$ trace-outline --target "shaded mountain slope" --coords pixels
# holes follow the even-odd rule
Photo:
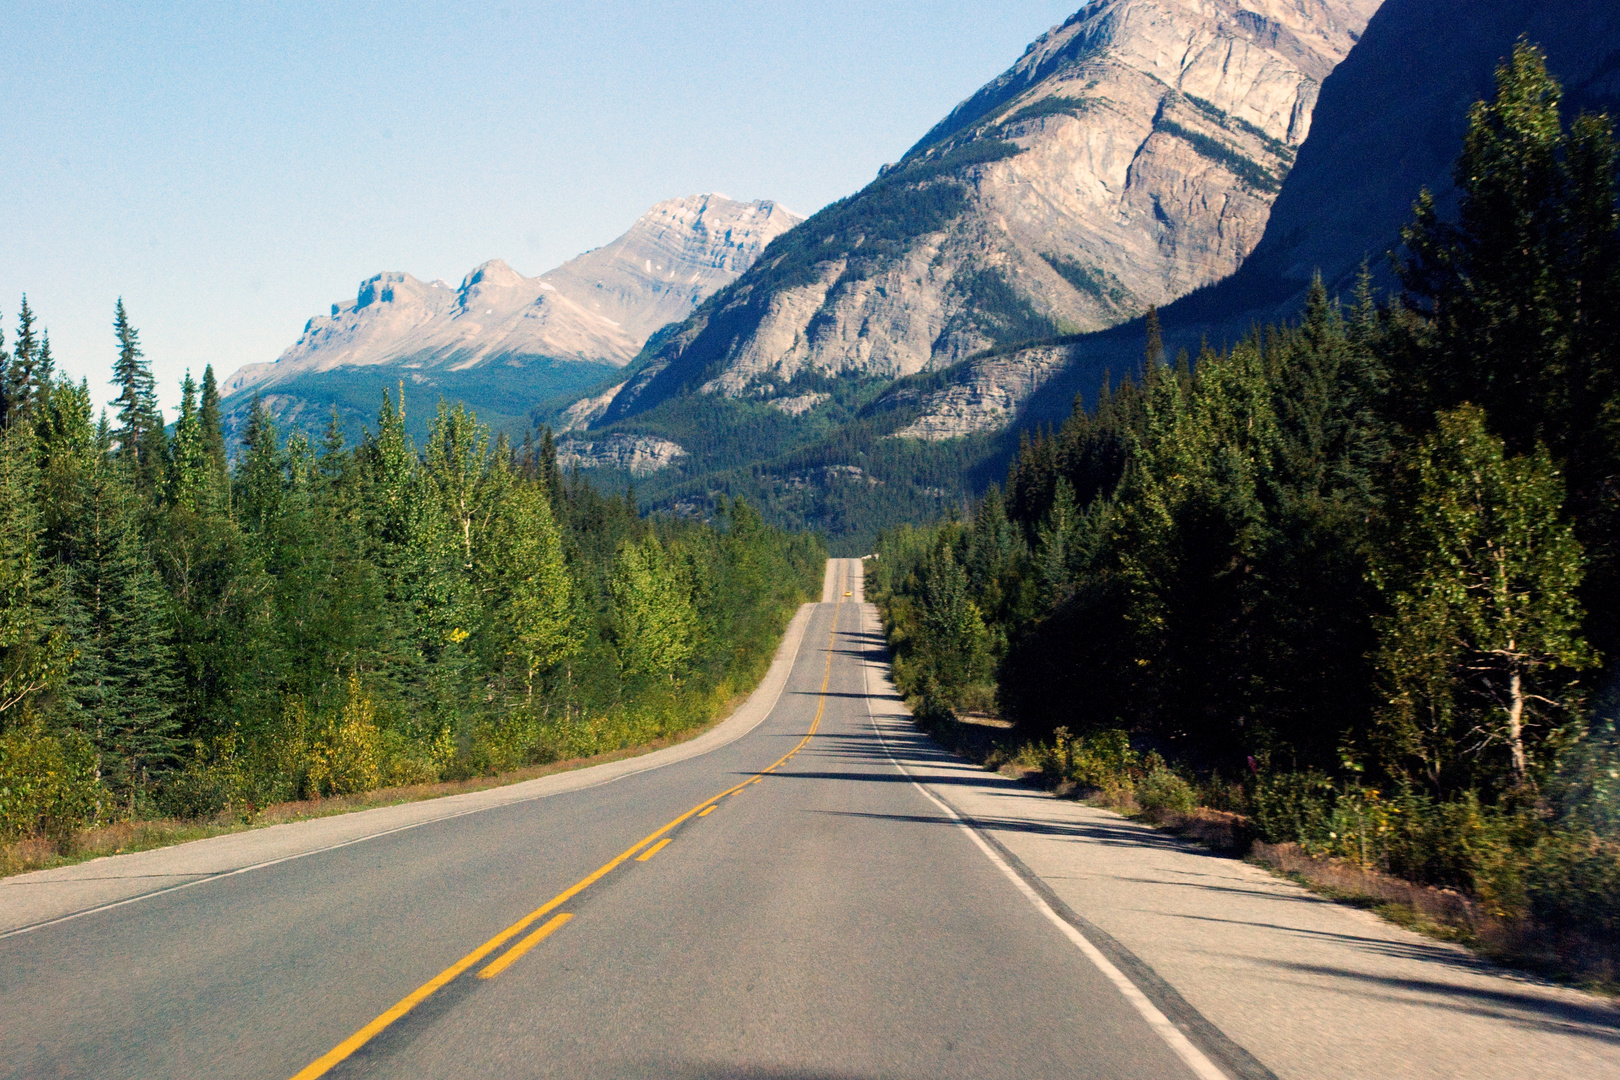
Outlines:
[[[1490,94],[1494,69],[1522,34],[1547,50],[1551,70],[1565,84],[1568,115],[1586,109],[1620,114],[1620,7],[1603,0],[1388,0],[1369,22],[1361,42],[1323,84],[1311,135],[1301,148],[1257,247],[1234,275],[1190,294],[1160,311],[1167,347],[1196,353],[1204,339],[1217,345],[1238,339],[1253,325],[1287,318],[1297,311],[1313,274],[1320,271],[1331,290],[1347,295],[1364,260],[1381,286],[1392,285],[1387,259],[1422,187],[1436,192],[1443,215],[1453,213],[1456,195],[1451,176],[1471,103]],[[925,400],[915,435],[940,438],[1000,427],[1010,406],[1020,425],[1056,422],[1066,415],[1077,392],[1090,399],[1107,370],[1118,376],[1136,369],[1144,340],[1140,319],[1110,330],[1066,339],[1061,345],[1031,350],[1005,350],[952,370],[949,384]],[[999,368],[999,381],[1019,391],[1004,398],[1000,414],[968,413],[962,406],[968,388],[982,383]]]

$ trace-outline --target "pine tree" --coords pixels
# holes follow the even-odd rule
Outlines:
[[[0,424],[30,423],[36,413],[41,392],[40,341],[35,331],[35,317],[24,294],[21,302],[18,329],[9,364],[0,366],[0,380],[5,385],[0,395],[5,400],[5,416],[0,419]]]
[[[49,627],[45,613],[51,605],[48,579],[40,560],[39,477],[32,429],[20,423],[0,431],[0,732],[11,726],[35,696],[60,679],[71,660],[61,629]]]
[[[223,425],[223,417],[217,383],[211,364],[205,366],[201,393],[200,418],[202,436],[209,463],[211,485],[218,494],[229,494],[229,464]]]
[[[211,511],[214,491],[211,463],[203,421],[198,409],[196,386],[188,371],[184,379],[180,414],[176,423],[168,457],[165,491],[168,503],[194,513]]]
[[[139,344],[138,332],[129,320],[123,301],[120,297],[116,304],[114,329],[119,351],[114,365],[112,382],[120,391],[111,404],[117,409],[114,435],[120,456],[133,465],[144,486],[150,484],[159,476],[160,461],[154,461],[154,428],[161,437],[162,423],[157,411],[154,381]]]
[[[1150,306],[1145,317],[1144,373],[1155,372],[1164,365],[1165,352],[1159,315],[1156,306]]]
[[[269,537],[280,514],[285,465],[274,420],[257,393],[252,400],[232,496],[232,504],[244,531],[251,535]]]
[[[925,697],[934,699],[924,704],[933,711],[954,707],[968,687],[987,678],[989,666],[988,637],[981,613],[969,594],[968,579],[943,535],[937,544],[924,570],[922,626],[927,642],[925,653]]]
[[[560,507],[562,498],[562,478],[557,461],[556,446],[552,430],[548,424],[543,430],[537,453],[537,464],[538,476],[547,495],[554,509]]]
[[[42,330],[39,350],[35,366],[35,380],[37,388],[35,392],[36,407],[39,413],[43,413],[48,407],[50,397],[56,387],[56,378],[54,368],[54,358],[52,353],[48,331]]]
[[[7,376],[10,370],[11,355],[4,350],[4,332],[0,329],[0,430],[9,425],[9,417],[12,410],[10,385]]]

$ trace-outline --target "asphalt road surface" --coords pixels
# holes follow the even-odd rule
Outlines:
[[[869,713],[864,662],[883,645],[862,623],[857,561],[836,565],[835,602],[817,604],[777,706],[752,732],[713,752],[597,787],[471,813],[0,938],[0,1075],[11,1077],[669,1077],[805,1078],[1190,1077],[1201,1061],[1105,961],[1099,963],[974,835],[941,821],[940,809],[892,763]]]

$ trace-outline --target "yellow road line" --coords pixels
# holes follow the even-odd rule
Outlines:
[[[573,917],[572,913],[559,913],[480,971],[478,977],[486,979],[496,976],[541,941]]]
[[[645,862],[649,860],[666,846],[672,842],[672,838],[666,837],[655,844],[643,853],[637,857],[637,861]]]
[[[698,817],[706,816],[714,811],[718,807],[715,805],[711,805],[699,812]]]
[[[699,804],[646,837],[457,961],[298,1073],[290,1080],[317,1080],[401,1017],[534,923],[580,893],[687,820],[713,810],[713,804],[764,778],[758,774]],[[832,631],[829,636],[828,657],[817,711],[810,728],[799,743],[761,773],[776,769],[802,749],[816,733],[824,713],[841,599],[835,607]],[[482,977],[497,974],[552,931],[572,915],[553,919],[478,974]]]

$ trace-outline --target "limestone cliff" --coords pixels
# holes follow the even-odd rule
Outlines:
[[[773,244],[750,272],[706,302],[644,361],[601,419],[611,424],[686,389],[768,399],[802,393],[789,384],[802,372],[894,377],[948,366],[990,346],[1103,328],[1233,273],[1258,241],[1275,198],[1309,129],[1321,82],[1346,55],[1380,0],[1097,0],[1033,43],[1013,67],[963,103],[864,191],[831,205]]]
[[[1564,85],[1567,116],[1580,110],[1620,112],[1620,11],[1610,0],[1520,0],[1495,4],[1470,0],[1387,0],[1371,19],[1357,48],[1324,83],[1312,134],[1273,209],[1262,239],[1238,274],[1160,311],[1166,343],[1196,353],[1200,341],[1233,341],[1251,326],[1293,317],[1313,274],[1320,273],[1331,290],[1348,296],[1360,266],[1367,262],[1381,285],[1393,284],[1381,273],[1422,187],[1435,193],[1445,217],[1454,213],[1453,164],[1460,152],[1470,104],[1491,94],[1494,70],[1521,35],[1546,50],[1550,70]],[[902,399],[921,408],[921,414],[898,434],[917,438],[948,438],[996,429],[1020,412],[1022,424],[1060,423],[1077,392],[1091,400],[1104,372],[1127,373],[1141,353],[1144,333],[1138,324],[1082,338],[1060,348],[1032,348],[983,357],[952,372],[949,385]],[[973,406],[972,394],[993,385],[995,408]],[[909,392],[901,385],[889,395],[899,400]]]

